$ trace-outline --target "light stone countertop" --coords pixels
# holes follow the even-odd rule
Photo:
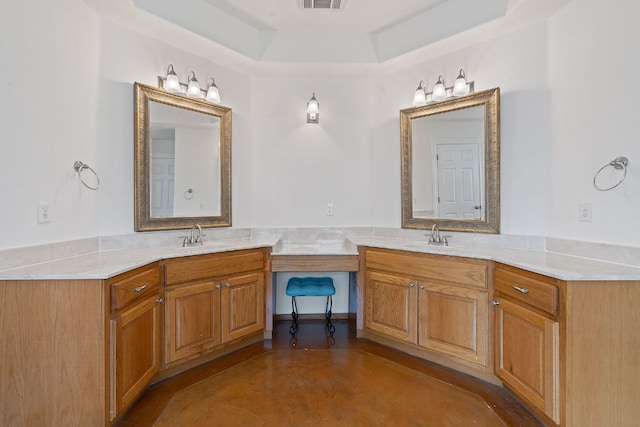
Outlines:
[[[563,280],[582,280],[586,281],[605,280],[640,280],[640,267],[597,260],[541,250],[502,248],[498,248],[485,245],[461,245],[441,246],[427,245],[426,241],[391,237],[353,236],[347,238],[298,242],[289,240],[283,241],[277,236],[238,238],[206,242],[201,246],[184,247],[174,246],[165,246],[106,250],[0,271],[0,280],[41,280],[106,279],[158,260],[185,256],[264,247],[272,247],[272,255],[358,255],[357,246],[366,246],[415,252],[466,257],[492,260]]]
[[[364,237],[350,239],[357,245],[425,253],[447,255],[492,260],[537,273],[563,280],[580,280],[585,281],[608,280],[640,280],[640,267],[621,264],[540,250],[533,250],[497,248],[478,246],[463,246],[459,245],[443,246],[429,245],[425,242],[389,238],[371,237]]]
[[[185,247],[173,246],[152,247],[102,251],[16,268],[0,271],[0,280],[36,280],[47,279],[51,280],[78,279],[107,279],[136,268],[159,260],[187,256],[274,246],[278,242],[267,238],[243,238],[206,242],[202,245]]]

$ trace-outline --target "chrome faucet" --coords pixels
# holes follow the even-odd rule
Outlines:
[[[448,242],[447,238],[450,236],[441,236],[437,224],[433,224],[429,238],[427,243],[431,245],[439,245],[448,246]]]
[[[195,245],[199,244],[202,245],[204,240],[202,238],[207,235],[202,233],[202,229],[199,224],[195,224],[191,229],[190,236],[186,236],[182,237],[183,239],[183,247]]]

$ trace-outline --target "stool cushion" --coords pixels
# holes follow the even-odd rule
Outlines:
[[[308,277],[302,278],[294,277],[289,280],[286,289],[286,295],[291,296],[329,296],[335,294],[335,289],[332,278],[328,277]]]

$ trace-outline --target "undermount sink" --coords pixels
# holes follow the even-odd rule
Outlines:
[[[450,245],[440,245],[430,244],[426,242],[416,242],[404,243],[400,246],[405,249],[428,250],[439,250],[443,251],[454,250],[456,249]]]
[[[180,247],[185,249],[190,248],[197,248],[218,247],[231,246],[230,242],[226,241],[205,241],[201,244],[192,244],[184,246],[180,245]]]

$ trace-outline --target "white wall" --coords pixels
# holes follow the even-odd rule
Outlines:
[[[256,78],[252,79],[251,96],[253,111],[251,123],[252,137],[252,163],[240,166],[242,173],[253,175],[253,187],[251,205],[251,225],[259,227],[306,226],[348,226],[371,225],[372,221],[369,204],[375,190],[370,184],[370,158],[372,138],[372,109],[373,99],[371,79],[325,78]],[[319,124],[306,124],[306,104],[314,92],[320,106]],[[327,202],[334,204],[334,216],[325,215]]]
[[[25,246],[33,244],[83,238],[97,235],[97,193],[82,186],[72,166],[79,159],[100,171],[95,141],[97,133],[99,96],[97,86],[100,63],[100,56],[97,50],[100,34],[98,17],[81,0],[63,0],[56,2],[26,0],[3,3],[0,15],[0,141],[0,248]],[[48,202],[51,223],[37,225],[37,205],[39,201]]]
[[[101,27],[100,64],[100,104],[99,119],[100,127],[97,140],[102,179],[104,183],[100,191],[99,207],[100,213],[99,233],[104,236],[133,233],[133,83],[138,82],[156,87],[158,75],[164,75],[168,64],[172,63],[181,80],[185,82],[189,72],[193,70],[203,86],[212,75],[220,90],[223,105],[233,107],[233,173],[232,178],[234,194],[233,204],[235,225],[242,225],[243,214],[252,210],[243,196],[236,198],[236,194],[250,193],[251,177],[243,166],[252,162],[250,146],[248,121],[250,114],[249,77],[238,71],[227,68],[215,62],[167,44],[105,20]]]
[[[497,87],[501,88],[501,203],[502,211],[501,232],[507,234],[545,235],[548,227],[549,163],[551,148],[550,136],[549,91],[547,87],[547,29],[543,23],[436,58],[376,79],[374,83],[375,107],[372,178],[371,185],[376,188],[374,204],[374,224],[379,226],[398,227],[401,221],[400,196],[399,110],[411,106],[413,94],[420,80],[424,79],[430,92],[439,75],[443,74],[446,86],[451,86],[460,68],[464,68],[468,79],[474,81],[476,91]]]
[[[228,67],[226,61],[204,51],[193,53],[189,44],[175,42],[175,28],[148,36],[99,16],[79,0],[62,0],[54,4],[30,1],[8,3],[0,16],[0,125],[3,131],[0,164],[0,248],[133,232],[133,81],[154,85],[170,62],[183,79],[193,69],[203,83],[212,74],[220,88],[223,104],[233,108],[233,223],[235,227],[326,226],[366,225],[396,227],[400,226],[400,189],[399,110],[409,106],[417,83],[423,78],[431,88],[440,73],[449,86],[462,66],[479,89],[501,87],[502,179],[502,232],[508,234],[543,235],[639,246],[640,239],[639,130],[638,105],[640,56],[634,54],[633,41],[640,39],[640,29],[634,21],[640,8],[638,1],[575,0],[546,23],[538,24],[427,60],[418,60],[386,74],[350,78],[338,72],[317,78],[303,72],[294,78],[262,76],[259,63],[247,70]],[[590,183],[597,168],[619,155],[626,155],[631,161],[626,182],[611,192],[597,193]],[[96,168],[101,178],[101,190],[93,192],[81,186],[71,165],[79,159]],[[320,103],[320,125],[305,123],[305,105],[314,90]],[[51,203],[51,224],[36,225],[36,207],[39,200]],[[593,203],[593,223],[577,222],[577,203],[584,201]],[[334,203],[335,216],[325,216],[325,203]],[[613,82],[608,95],[601,91],[607,81]]]
[[[638,101],[640,94],[640,58],[638,54],[640,2],[633,0],[622,0],[606,2],[594,0],[575,0],[549,21],[549,79],[551,91],[552,143],[550,181],[553,185],[549,211],[550,223],[548,233],[556,237],[640,246],[640,105]],[[594,173],[617,156],[627,156],[630,162],[626,179],[619,187],[607,192],[596,191],[592,184]],[[590,223],[577,221],[579,202],[592,203],[594,220]]]

